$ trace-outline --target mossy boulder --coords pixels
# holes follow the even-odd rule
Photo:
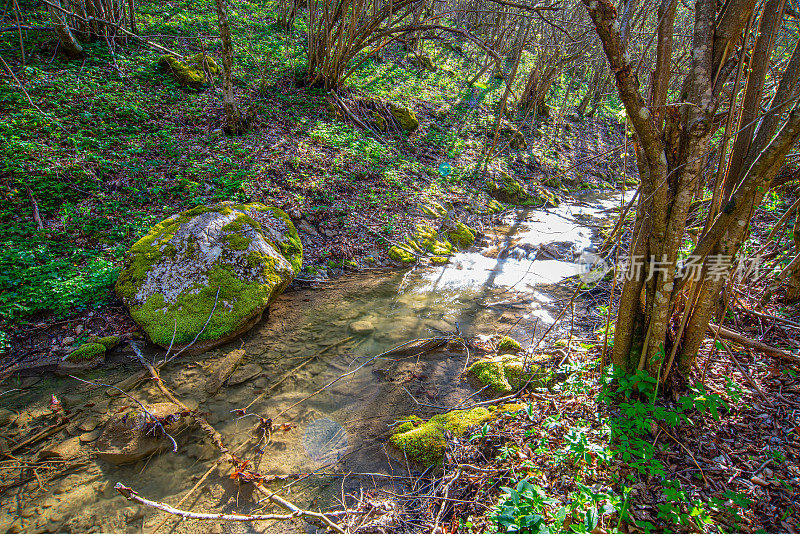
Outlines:
[[[213,57],[199,53],[189,57],[184,61],[168,54],[163,56],[159,60],[159,66],[166,72],[172,75],[177,82],[182,86],[191,88],[196,90],[210,82],[208,74],[214,75],[219,74],[220,69]]]
[[[391,108],[391,113],[400,125],[402,129],[408,132],[415,132],[419,127],[420,123],[415,113],[407,107],[403,107],[392,105]]]
[[[291,281],[302,268],[302,248],[297,231],[284,211],[257,203],[241,204],[226,202],[212,206],[199,206],[164,220],[131,247],[116,285],[116,293],[128,308],[133,318],[153,343],[166,347],[172,344],[175,349],[185,347],[200,333],[190,352],[199,353],[233,339],[256,324],[269,304]]]
[[[462,249],[470,247],[475,241],[475,234],[473,230],[466,225],[458,221],[453,229],[449,230],[447,234],[449,241]]]
[[[493,214],[494,213],[500,213],[505,211],[506,207],[501,203],[494,199],[488,199],[486,206],[487,213]]]
[[[106,352],[106,348],[103,344],[90,342],[82,345],[78,348],[67,355],[64,361],[72,363],[79,363],[95,361],[104,357]]]
[[[531,388],[542,387],[548,375],[542,367],[530,362],[526,370],[521,356],[509,354],[502,354],[498,356],[482,359],[472,364],[467,371],[468,377],[477,382],[480,387],[488,386],[493,393],[502,394],[512,393],[521,389],[527,384]]]
[[[428,421],[424,421],[418,417],[414,416],[409,417],[408,421],[398,426],[395,432],[389,439],[390,444],[398,452],[400,457],[406,457],[416,465],[425,467],[442,465],[446,446],[445,430],[455,437],[461,437],[469,428],[483,423],[495,417],[495,411],[487,408],[480,407],[469,410],[456,410],[433,416]]]
[[[441,204],[435,201],[432,201],[422,206],[421,210],[426,216],[435,219],[446,218],[449,212],[447,208]]]
[[[498,341],[497,348],[498,352],[503,353],[516,353],[522,351],[522,347],[520,343],[512,338],[508,336],[504,336]]]
[[[525,188],[521,183],[504,172],[498,180],[490,180],[487,184],[489,194],[495,199],[502,202],[520,206],[555,207],[560,203],[553,193],[539,186],[532,187],[533,192]]]

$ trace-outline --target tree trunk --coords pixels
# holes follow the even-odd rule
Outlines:
[[[667,105],[667,89],[670,85],[674,9],[669,0],[660,6],[656,65],[651,85],[651,108],[644,102],[634,70],[620,35],[616,11],[610,0],[583,0],[591,17],[615,78],[617,89],[637,138],[635,146],[641,186],[628,267],[620,299],[613,349],[613,364],[629,374],[644,369],[664,382],[674,367],[683,377],[688,373],[703,340],[715,305],[747,232],[749,221],[793,143],[800,137],[800,107],[795,106],[779,133],[763,132],[764,144],[754,143],[749,150],[740,143],[730,157],[742,159],[741,172],[728,177],[734,185],[724,208],[719,214],[713,213],[686,264],[678,265],[692,197],[700,189],[716,126],[714,122],[725,82],[737,64],[732,52],[754,8],[752,0],[731,0],[719,13],[716,0],[696,0],[690,59],[677,104]],[[780,25],[784,0],[768,0],[758,28],[768,43],[756,47],[767,65],[775,42],[771,37]],[[760,105],[764,79],[758,71],[751,73],[751,101]],[[793,81],[784,76],[776,92],[786,96]],[[749,5],[750,13],[742,13]]]
[[[80,57],[83,53],[83,49],[73,35],[68,25],[66,15],[56,7],[52,6],[48,6],[50,16],[54,26],[55,31],[66,56],[72,59]],[[50,0],[56,6],[61,7],[60,0]]]
[[[222,42],[223,84],[223,106],[225,118],[224,131],[233,135],[237,135],[241,133],[245,130],[245,126],[235,101],[235,96],[233,91],[232,76],[233,46],[228,21],[227,8],[225,4],[225,0],[216,0],[216,4],[219,24],[220,35]]]

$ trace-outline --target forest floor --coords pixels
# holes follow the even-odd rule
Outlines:
[[[618,186],[626,181],[623,128],[610,107],[599,111],[604,118],[581,121],[565,112],[582,95],[579,86],[564,78],[552,89],[553,100],[566,103],[549,117],[527,120],[521,125],[529,146],[516,151],[503,142],[488,171],[481,163],[481,152],[491,144],[503,87],[487,73],[475,87],[467,83],[481,68],[480,52],[467,45],[456,52],[428,42],[420,52],[430,56],[438,70],[417,69],[400,44],[387,50],[380,62],[369,61],[352,75],[341,97],[354,112],[375,102],[392,102],[414,109],[422,126],[410,135],[398,129],[377,135],[363,130],[331,108],[326,91],[297,85],[305,63],[303,21],[290,33],[279,31],[269,8],[249,2],[237,2],[232,22],[235,35],[249,36],[238,41],[234,69],[237,97],[250,119],[248,133],[235,137],[223,135],[220,79],[199,91],[184,90],[156,65],[160,54],[131,42],[109,46],[104,42],[88,44],[85,59],[68,62],[55,52],[56,41],[48,34],[28,34],[26,64],[19,77],[25,93],[9,75],[0,79],[0,131],[6,141],[0,148],[5,166],[0,172],[2,226],[0,238],[0,347],[13,350],[14,360],[60,356],[93,334],[131,336],[136,329],[112,291],[125,251],[153,225],[171,215],[197,205],[226,201],[256,201],[283,208],[297,224],[304,246],[304,269],[299,279],[323,278],[351,270],[394,266],[385,255],[392,243],[401,241],[421,217],[420,205],[432,200],[453,203],[465,220],[479,230],[493,219],[486,209],[485,178],[501,168],[529,186],[546,182],[561,196],[575,189]],[[140,6],[140,32],[185,55],[204,50],[212,54],[218,46],[211,3],[182,2],[174,6],[148,2]],[[10,32],[2,35],[5,49],[15,47]],[[16,71],[22,58],[11,56],[8,61]]]

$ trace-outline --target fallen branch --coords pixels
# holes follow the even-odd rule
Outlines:
[[[778,358],[784,361],[800,364],[800,358],[788,351],[771,346],[751,339],[739,333],[717,325],[709,324],[709,330],[713,333],[718,330],[720,336],[739,344]]]
[[[115,483],[115,489],[127,499],[149,507],[154,508],[175,515],[190,519],[245,522],[271,520],[289,520],[294,519],[300,516],[302,511],[298,509],[294,513],[281,515],[275,514],[265,514],[251,515],[211,513],[200,513],[187,511],[178,509],[164,503],[150,500],[140,497],[137,492],[119,482]]]
[[[259,492],[267,496],[268,499],[275,504],[291,512],[294,517],[302,517],[309,523],[314,524],[323,528],[327,527],[341,534],[347,534],[343,529],[324,514],[300,509],[292,503],[271,492],[259,484],[256,484],[255,487]]]

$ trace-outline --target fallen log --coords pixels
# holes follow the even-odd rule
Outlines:
[[[749,338],[737,332],[718,325],[709,323],[709,331],[712,333],[718,332],[720,336],[746,347],[753,349],[778,358],[784,361],[800,364],[800,357],[799,357],[788,351],[771,346]]]

